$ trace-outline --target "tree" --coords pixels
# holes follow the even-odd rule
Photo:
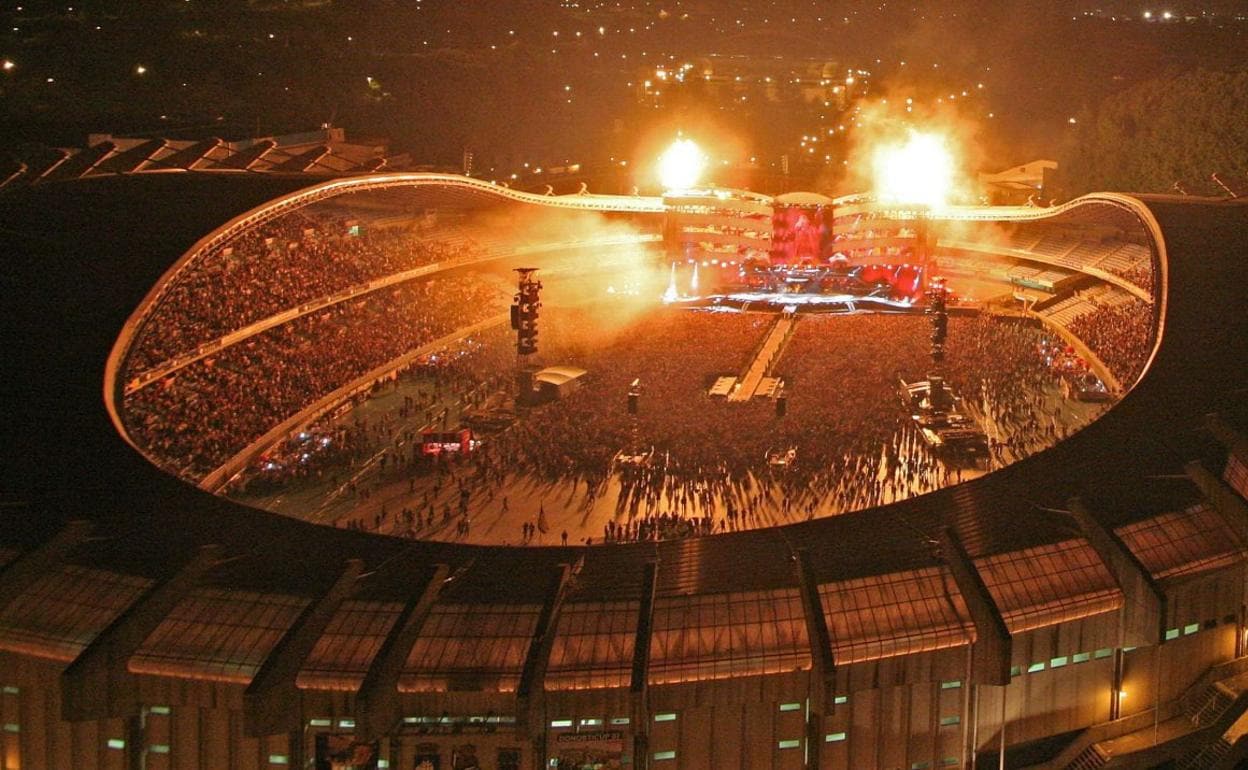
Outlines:
[[[1151,80],[1106,99],[1097,109],[1078,118],[1078,127],[1059,159],[1060,173],[1057,192],[1063,199],[1094,191],[1173,192],[1176,181],[1192,194],[1223,194],[1210,178],[1211,173],[1243,179],[1248,169],[1248,72],[1219,72],[1198,71]]]

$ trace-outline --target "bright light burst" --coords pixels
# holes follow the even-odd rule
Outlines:
[[[882,201],[893,203],[919,204],[935,208],[945,207],[952,190],[954,173],[954,160],[944,138],[935,134],[911,131],[904,144],[885,145],[876,150],[873,157],[874,184],[877,197]]]
[[[660,156],[658,168],[661,183],[666,190],[686,190],[696,185],[707,164],[707,157],[694,141],[687,139],[678,139]]]

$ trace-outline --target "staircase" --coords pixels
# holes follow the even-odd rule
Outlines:
[[[1233,745],[1220,735],[1217,740],[1204,746],[1202,749],[1177,763],[1176,770],[1208,770],[1216,766],[1230,754]]]
[[[1183,711],[1197,728],[1207,727],[1217,721],[1235,701],[1235,694],[1219,683],[1215,682],[1206,687],[1197,697],[1190,700],[1186,699],[1182,702]]]
[[[1105,766],[1109,759],[1096,744],[1089,746],[1074,759],[1071,763],[1066,766],[1067,770],[1097,770]]]

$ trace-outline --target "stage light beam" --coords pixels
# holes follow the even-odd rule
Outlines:
[[[881,146],[875,152],[873,158],[874,184],[877,198],[883,202],[906,204],[919,204],[939,209],[947,204],[953,185],[954,161],[945,139],[937,134],[912,131],[904,143]]]
[[[660,181],[666,190],[687,190],[697,184],[707,164],[707,157],[694,141],[687,139],[678,139],[660,156],[658,166]]]

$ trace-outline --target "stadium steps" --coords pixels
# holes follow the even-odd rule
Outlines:
[[[1248,751],[1248,745],[1240,746],[1237,742],[1248,704],[1248,656],[1209,668],[1177,698],[1161,705],[1159,715],[1150,709],[1116,720],[1089,727],[1056,756],[1026,770],[1095,770],[1102,768],[1166,767],[1211,770],[1234,749]],[[1226,743],[1225,747],[1210,748],[1220,740]]]

